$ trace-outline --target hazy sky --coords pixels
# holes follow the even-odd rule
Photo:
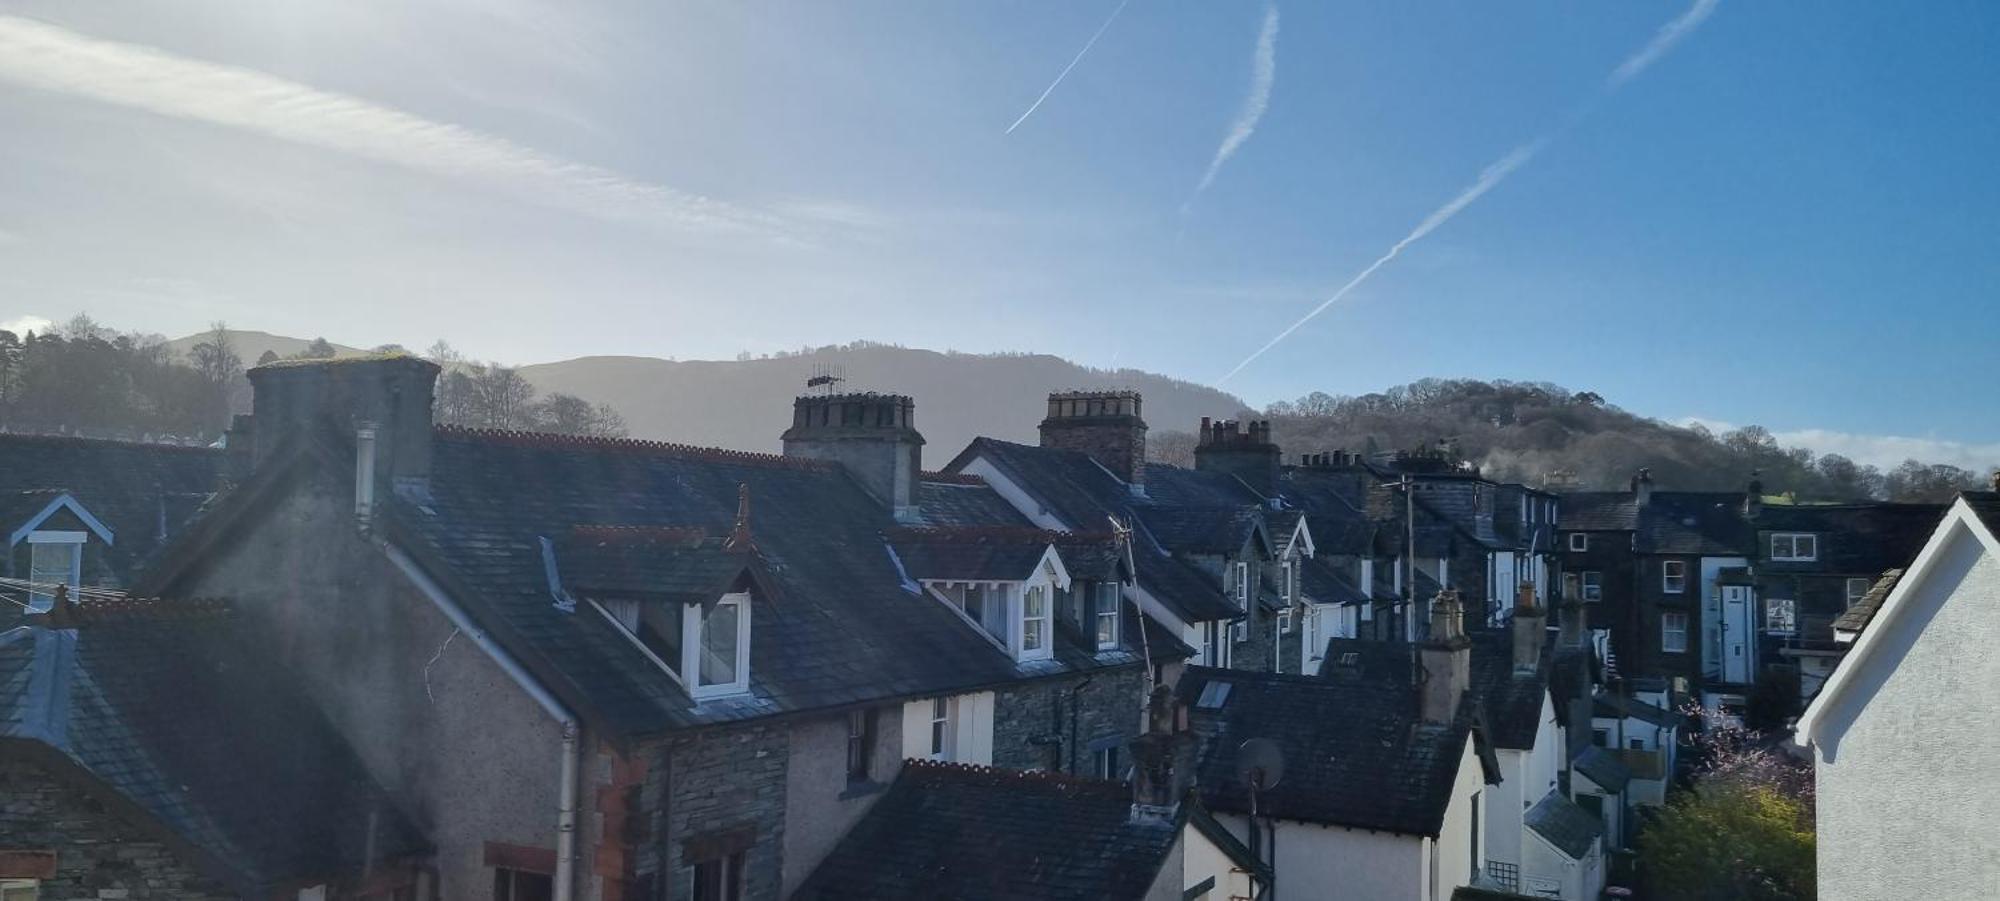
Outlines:
[[[1403,242],[1396,256],[1226,380],[1254,404],[1319,390],[1354,394],[1429,375],[1551,380],[1662,418],[1761,423],[1824,449],[2000,461],[2000,405],[1993,398],[2000,189],[2000,5],[1740,2],[1191,3],[1175,0],[955,3],[612,3],[187,1],[156,4],[0,3],[0,323],[86,311],[117,327],[185,335],[208,321],[361,345],[449,338],[468,353],[520,363],[599,353],[712,358],[862,338],[961,350],[1029,349],[1215,383]]]

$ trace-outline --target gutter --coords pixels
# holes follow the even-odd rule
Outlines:
[[[563,729],[557,821],[556,872],[554,879],[554,901],[572,901],[574,893],[580,758],[580,725],[578,719],[536,680],[456,603],[407,553],[385,540],[377,539],[376,543],[391,563],[437,607],[457,629],[482,650]]]

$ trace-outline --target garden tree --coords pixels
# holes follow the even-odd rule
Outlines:
[[[220,395],[202,374],[169,358],[157,336],[116,333],[80,316],[45,336],[0,333],[0,426],[11,431],[75,433],[137,439],[172,437],[191,440],[211,439],[221,426]]]
[[[561,393],[552,393],[537,405],[537,428],[542,431],[596,437],[623,437],[628,433],[624,418],[607,404],[593,404],[577,396]]]
[[[315,337],[298,356],[302,359],[332,359],[338,353],[332,344],[322,337]]]
[[[1712,728],[1697,734],[1693,751],[1698,761],[1689,787],[1675,795],[1639,838],[1639,861],[1650,896],[1673,901],[1748,900],[1757,901],[1804,901],[1815,897],[1814,777],[1809,764],[1776,749],[1768,733],[1729,725],[1711,724]]]
[[[242,368],[242,361],[235,351],[225,322],[215,321],[203,340],[191,346],[188,352],[189,360],[193,368],[220,391]]]
[[[280,358],[274,350],[266,349],[258,358],[255,365],[262,366],[278,361]]]

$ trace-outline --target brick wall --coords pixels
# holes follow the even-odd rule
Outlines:
[[[218,883],[200,873],[179,854],[97,800],[27,760],[0,760],[0,850],[53,850],[57,854],[55,878],[40,884],[39,901],[68,901],[109,897],[203,901],[237,897]]]
[[[1121,669],[1099,672],[1072,696],[1082,678],[1052,679],[995,692],[993,765],[1000,767],[1025,769],[1036,768],[1089,774],[1091,767],[1091,743],[1110,738],[1128,738],[1138,733],[1146,688],[1144,667],[1135,665]],[[1075,714],[1075,727],[1071,729],[1072,709]]]

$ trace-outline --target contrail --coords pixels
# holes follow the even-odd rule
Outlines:
[[[180,56],[153,47],[103,40],[26,18],[0,15],[0,81],[137,109],[157,115],[206,123],[408,169],[496,186],[538,202],[605,219],[632,220],[698,231],[784,235],[786,223],[776,216],[556,157],[496,136],[429,119],[346,94],[322,90],[262,72]]]
[[[1224,384],[1287,337],[1334,305],[1408,248],[1451,219],[1537,155],[1546,145],[1578,124],[1593,111],[1598,101],[1608,96],[1659,59],[1696,28],[1713,12],[1720,0],[1696,0],[1688,12],[1661,28],[1647,45],[1621,63],[1604,81],[1601,92],[1566,118],[1558,128],[1520,146],[1484,169],[1474,183],[1424,219],[1418,226],[1322,302],[1229,370],[1216,384]]]
[[[1220,169],[1251,136],[1267,108],[1275,80],[1275,46],[1279,25],[1278,9],[1274,6],[1267,6],[1253,61],[1253,79],[1251,88],[1237,117],[1195,190],[1194,194],[1199,195],[1210,186]]]
[[[1084,57],[1115,20],[1131,0],[1122,0],[1119,4],[1075,56],[1026,111],[1005,130],[1004,134],[1010,134],[1031,116]]]

